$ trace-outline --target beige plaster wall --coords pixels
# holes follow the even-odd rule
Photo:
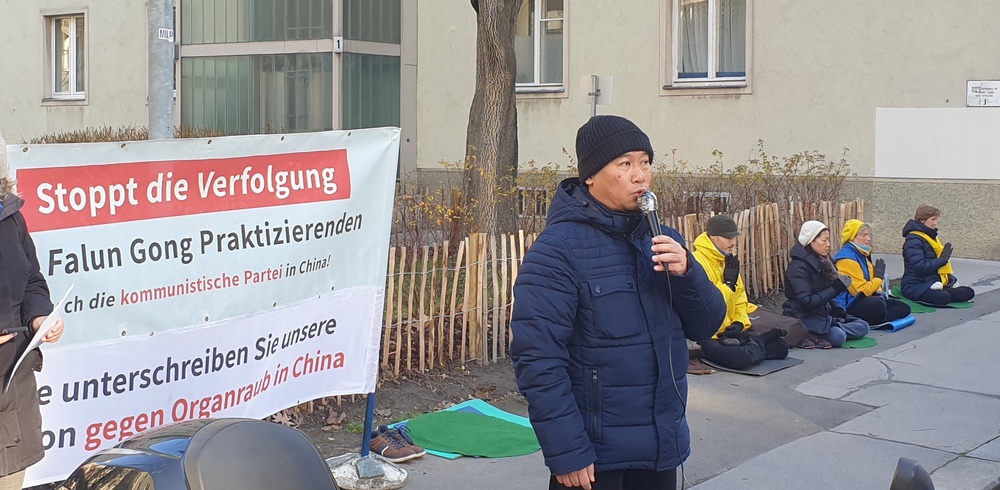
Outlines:
[[[943,241],[951,242],[955,248],[954,257],[1000,260],[1000,239],[996,238],[996,224],[1000,218],[1000,211],[996,205],[1000,200],[1000,184],[988,181],[951,181],[887,180],[879,179],[873,184],[874,194],[872,200],[866,200],[866,219],[871,222],[877,233],[877,249],[886,253],[901,253],[903,238],[901,232],[906,221],[912,218],[917,207],[922,204],[931,204],[943,212],[939,222],[939,235]]]
[[[1000,79],[1000,43],[994,42],[1000,30],[1000,1],[972,0],[950,7],[928,0],[847,0],[836,2],[809,0],[752,0],[750,95],[693,95],[689,92],[661,90],[668,71],[666,38],[669,1],[653,0],[583,2],[568,0],[565,11],[568,41],[565,92],[554,98],[523,98],[519,103],[520,160],[566,163],[562,148],[573,149],[576,129],[590,116],[582,78],[594,74],[614,76],[613,105],[599,107],[598,113],[617,113],[633,119],[649,133],[660,156],[676,148],[678,157],[700,164],[712,163],[712,149],[723,150],[727,163],[742,163],[761,138],[771,153],[785,155],[804,150],[817,150],[838,159],[845,146],[855,174],[873,176],[875,157],[875,110],[881,107],[964,108],[967,79]],[[418,79],[419,168],[436,167],[439,160],[457,161],[462,158],[468,112],[474,87],[475,19],[471,7],[446,8],[438,2],[423,1],[419,10],[419,45],[421,64]]]
[[[0,128],[8,142],[13,143],[50,133],[104,125],[122,126],[127,125],[145,126],[147,121],[146,99],[147,91],[147,16],[145,2],[133,0],[40,0],[34,1],[0,0],[0,47],[3,51],[4,70],[0,70],[0,85],[5,92],[0,98]],[[44,74],[48,56],[43,45],[45,32],[44,16],[57,13],[76,13],[86,10],[87,60],[87,99],[84,105],[43,105],[43,90],[48,81]]]

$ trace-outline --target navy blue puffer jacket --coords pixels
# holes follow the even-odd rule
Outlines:
[[[938,233],[937,229],[933,229],[911,218],[905,225],[902,233],[905,239],[903,249],[904,272],[901,281],[901,292],[906,298],[919,299],[930,287],[933,283],[940,280],[938,270],[948,262],[947,258],[938,257],[929,243],[921,237],[910,232],[915,231],[922,232],[935,239]]]
[[[678,467],[690,453],[688,428],[685,420],[687,349],[685,337],[701,341],[713,335],[726,313],[721,294],[689,253],[689,271],[681,277],[653,271],[650,229],[642,213],[615,213],[594,200],[577,178],[562,181],[552,204],[546,228],[524,257],[514,288],[511,352],[518,384],[529,405],[529,415],[550,471],[556,475],[574,472],[594,463],[597,471],[632,469],[664,471]],[[674,230],[664,227],[663,232],[683,244],[683,240]]]

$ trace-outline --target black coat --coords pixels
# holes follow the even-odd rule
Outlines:
[[[904,272],[901,281],[901,291],[904,296],[911,299],[919,299],[930,287],[935,282],[940,281],[938,270],[947,263],[948,259],[938,257],[929,243],[921,237],[910,232],[915,231],[923,232],[933,239],[937,237],[937,231],[911,218],[905,226],[902,233],[905,239],[903,249]]]
[[[0,309],[0,328],[30,324],[31,319],[50,314],[53,307],[50,301],[48,286],[40,271],[34,245],[19,209],[24,201],[9,193],[3,200],[0,212]],[[41,369],[41,354],[36,348],[28,356],[14,375],[8,389],[0,394],[0,477],[15,473],[39,461],[43,455],[40,413],[34,371]],[[0,345],[0,381],[6,381],[17,359],[27,347],[31,334],[19,333],[14,339]]]
[[[823,334],[828,332],[834,318],[846,318],[847,313],[835,300],[839,292],[833,287],[833,281],[824,270],[820,261],[820,257],[797,242],[790,252],[791,259],[785,274],[785,286],[784,291],[787,299],[783,304],[783,315],[799,318],[812,333]]]

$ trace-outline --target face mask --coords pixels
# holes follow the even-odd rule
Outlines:
[[[717,246],[716,247],[717,251],[724,256],[729,255],[736,255],[737,251],[736,247],[735,246],[731,252],[727,252]]]
[[[861,251],[865,253],[870,253],[871,251],[871,247],[856,242],[852,242],[853,245]]]

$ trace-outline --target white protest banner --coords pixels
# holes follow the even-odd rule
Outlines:
[[[29,485],[61,479],[91,454],[154,426],[202,417],[234,416],[263,417],[289,406],[322,396],[369,392],[375,387],[399,136],[398,128],[143,142],[9,146],[9,155],[25,205],[21,208],[34,240],[42,272],[54,292],[76,285],[60,311],[67,327],[59,344],[44,344],[45,368],[38,376],[46,457],[28,470]]]

